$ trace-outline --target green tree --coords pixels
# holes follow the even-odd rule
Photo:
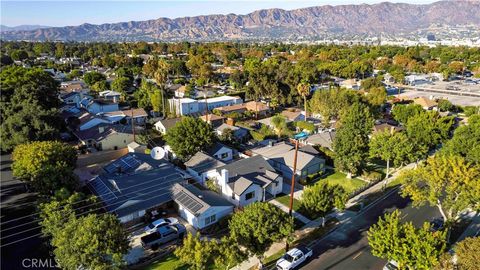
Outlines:
[[[307,98],[310,93],[310,90],[311,86],[308,82],[304,81],[303,81],[297,85],[297,90],[299,95],[303,97],[304,101],[305,121],[307,120]]]
[[[405,134],[400,132],[392,133],[388,131],[377,133],[372,136],[369,144],[370,152],[370,157],[375,158],[379,158],[386,162],[386,174],[385,179],[389,178],[390,161],[394,161],[394,166],[399,166],[405,162],[412,160],[413,152],[413,146],[410,142],[408,138]]]
[[[234,213],[229,223],[229,226],[231,237],[241,245],[245,246],[248,250],[257,255],[260,255],[264,253],[272,243],[279,241],[288,236],[293,232],[293,218],[290,217],[283,211],[271,204],[263,202],[256,202],[245,207],[243,211]]]
[[[468,121],[468,125],[461,126],[456,129],[452,138],[452,139],[447,141],[442,149],[442,152],[453,155],[459,155],[465,158],[469,161],[474,162],[480,165],[480,116],[471,116]]]
[[[480,209],[480,204],[478,198],[480,198],[480,166],[467,162],[463,157],[438,154],[433,157],[428,159],[425,164],[418,167],[412,170],[403,171],[399,177],[404,184],[402,191],[402,196],[408,196],[413,200],[413,205],[418,206],[427,203],[438,208],[442,216],[447,224],[451,223],[458,219],[459,213],[468,208],[476,209]]]
[[[271,122],[274,128],[277,135],[279,136],[288,129],[286,121],[286,119],[283,115],[277,114],[271,118]]]
[[[406,129],[406,133],[411,142],[414,147],[417,159],[423,158],[427,155],[428,151],[448,138],[454,123],[453,117],[441,117],[436,111],[425,111],[409,118],[405,127]]]
[[[369,90],[373,88],[375,88],[384,87],[382,82],[380,78],[378,77],[371,77],[361,81],[361,88],[365,90]]]
[[[473,270],[478,269],[478,263],[480,260],[480,253],[478,252],[480,249],[480,237],[469,237],[457,243],[455,247],[455,253],[457,257],[457,265],[459,269],[466,270]]]
[[[342,186],[338,185],[330,185],[324,181],[320,181],[314,185],[305,189],[303,193],[302,197],[300,201],[300,208],[303,212],[312,217],[319,215],[323,217],[334,208],[341,210],[345,208],[346,201],[348,200],[348,194]]]
[[[183,159],[188,159],[192,155],[201,150],[209,147],[214,143],[215,137],[211,126],[207,123],[198,118],[188,117],[183,117],[181,121],[177,122],[174,127],[168,130],[165,137],[168,144],[176,155]]]
[[[331,89],[329,90],[315,91],[310,101],[309,105],[313,113],[319,113],[322,117],[324,124],[329,124],[330,120],[339,118],[340,115],[350,106],[356,101],[358,101],[358,96],[354,93],[348,90],[340,89]]]
[[[64,143],[53,141],[45,141],[43,142],[34,142],[18,145],[13,152],[12,159],[13,159],[12,170],[14,176],[32,185],[38,191],[45,194],[52,193],[56,190],[65,187],[72,190],[78,185],[73,173],[76,163],[77,158],[75,149],[69,145]]]
[[[216,267],[222,268],[227,270],[246,259],[246,254],[240,249],[238,244],[233,241],[230,237],[223,236],[217,245],[216,241],[213,249],[214,250],[213,254],[214,258],[214,263]]]
[[[79,218],[71,218],[64,223],[63,227],[53,234],[51,241],[56,259],[62,267],[64,269],[76,270],[82,267],[89,269],[122,269],[125,265],[123,257],[127,252],[129,247],[126,233],[116,216],[111,214],[104,214],[98,215],[94,214],[90,214]]]
[[[397,262],[400,269],[408,268],[415,269],[430,269],[437,264],[439,256],[445,248],[445,232],[440,231],[432,232],[429,223],[425,223],[421,228],[415,228],[411,222],[401,223],[399,210],[395,210],[392,214],[387,214],[375,224],[371,226],[368,232],[368,243],[372,250],[372,255],[388,260],[393,260]]]
[[[10,55],[13,60],[22,61],[28,58],[28,53],[24,50],[13,50]]]
[[[96,82],[90,87],[92,91],[97,92],[97,93],[100,92],[105,91],[110,89],[109,83],[105,80],[101,80],[103,81],[98,81]]]
[[[480,112],[480,110],[478,106],[466,106],[462,109],[464,110],[464,114],[468,117],[473,116],[471,115],[479,114]]]
[[[72,80],[77,79],[75,78],[80,78],[82,76],[82,72],[78,69],[73,69],[73,71],[72,69],[68,75],[67,73],[67,79]]]
[[[392,111],[395,120],[405,125],[409,119],[416,115],[420,114],[423,112],[423,108],[419,105],[415,104],[411,104],[407,105],[395,105]]]
[[[366,98],[369,104],[370,104],[377,107],[383,105],[385,102],[387,97],[387,93],[385,87],[381,86],[382,87],[376,87],[370,88],[366,96]]]
[[[342,117],[340,121],[341,125],[337,132],[334,143],[334,149],[335,155],[334,159],[335,165],[339,170],[346,171],[348,177],[359,172],[364,165],[368,156],[368,137],[373,127],[373,119],[368,107],[360,103],[354,103]]]
[[[95,71],[92,71],[85,74],[84,75],[84,81],[87,85],[91,87],[92,86],[97,82],[101,81],[105,81],[106,79],[105,75]]]
[[[112,90],[116,91],[122,94],[122,95],[124,99],[128,91],[131,86],[131,82],[129,78],[125,77],[118,77],[113,81],[111,86]]]
[[[449,100],[445,99],[440,99],[438,102],[438,109],[443,112],[450,111],[456,110],[455,109],[455,107]]]
[[[175,248],[174,254],[178,257],[180,261],[188,265],[189,269],[200,270],[206,269],[211,264],[212,258],[212,245],[209,245],[209,241],[201,240],[198,233],[194,236],[190,233],[188,233],[184,240],[182,245],[176,249]]]

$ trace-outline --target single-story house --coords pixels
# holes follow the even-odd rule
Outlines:
[[[97,126],[101,124],[109,124],[113,123],[106,119],[101,118],[103,117],[98,117],[88,112],[85,112],[78,117],[78,122],[77,129],[81,131],[89,129]]]
[[[251,150],[255,154],[260,155],[270,163],[270,165],[287,178],[291,178],[293,170],[295,150],[293,145],[282,142],[283,143],[272,144],[268,146]],[[297,179],[304,179],[309,175],[324,171],[325,171],[325,160],[319,157],[302,151],[298,151],[296,170]]]
[[[231,125],[224,123],[216,128],[215,131],[216,132],[218,136],[222,136],[227,129],[233,130],[232,131],[236,141],[240,142],[244,142],[247,140],[248,140],[249,135],[249,131],[246,129],[242,127],[239,127]]]
[[[156,130],[165,135],[168,130],[169,129],[175,126],[175,124],[181,120],[181,118],[179,117],[177,118],[172,118],[164,119],[159,121],[154,124]]]
[[[73,134],[80,140],[81,144],[90,147],[94,147],[100,150],[114,150],[124,148],[126,148],[128,144],[134,141],[132,128],[133,127],[119,124],[115,125],[108,125],[103,124],[84,130],[73,131]]]
[[[215,169],[225,165],[223,162],[205,153],[199,151],[194,155],[186,162],[184,164],[186,167],[186,171],[196,180],[203,185],[207,179],[215,176]]]
[[[99,197],[107,211],[116,215],[122,223],[134,221],[142,221],[146,211],[155,209],[172,200],[171,190],[174,184],[185,182],[183,174],[178,171],[172,164],[164,160],[155,160],[146,154],[136,153],[129,153],[124,156],[103,167],[103,173],[89,181],[87,185],[91,191]]]
[[[322,132],[311,135],[308,136],[303,142],[309,145],[315,146],[316,145],[332,150],[333,150],[333,141],[335,137],[336,133],[335,131],[325,131],[327,132]]]
[[[134,119],[134,123],[138,125],[144,125],[148,116],[147,112],[142,108],[134,108],[136,109],[124,110],[122,112],[127,120],[127,123],[131,123],[131,119],[133,118]]]
[[[304,121],[305,119],[305,114],[302,110],[298,109],[287,109],[281,112],[282,117],[283,116],[289,121],[295,122],[296,121]]]
[[[207,114],[209,115],[204,115],[200,116],[200,119],[210,124],[214,127],[217,127],[223,124],[225,120],[225,118],[224,117],[213,114]]]
[[[425,110],[437,110],[438,103],[435,101],[431,99],[424,97],[418,97],[413,100],[414,103],[419,105]]]
[[[180,216],[184,219],[196,229],[202,229],[217,222],[222,218],[232,213],[234,205],[218,194],[209,190],[201,190],[192,185],[181,185],[177,183],[172,186],[172,196],[174,201],[177,205]]]
[[[389,131],[387,132],[393,133],[398,132],[404,130],[404,128],[399,126],[392,125],[388,123],[382,123],[378,124],[375,124],[373,127],[372,131],[372,135],[377,133],[382,132]]]

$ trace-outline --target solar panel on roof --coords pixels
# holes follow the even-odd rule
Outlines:
[[[203,206],[186,193],[182,192],[179,192],[175,197],[176,200],[181,204],[192,212],[195,213],[199,211]]]
[[[89,183],[95,191],[100,198],[105,202],[110,202],[115,199],[117,199],[117,197],[100,179],[96,178]]]

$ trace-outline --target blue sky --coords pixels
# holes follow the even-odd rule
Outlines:
[[[53,26],[77,25],[88,22],[94,24],[153,19],[161,17],[174,18],[188,16],[235,13],[236,14],[245,14],[262,8],[272,8],[293,9],[319,5],[338,5],[342,4],[377,3],[383,1],[367,0],[358,1],[348,0],[322,0],[312,1],[294,0],[286,1],[279,0],[255,1],[251,0],[235,1],[216,0],[212,1],[181,1],[89,1],[8,1],[0,0],[1,12],[0,20],[1,24],[11,26],[26,24],[35,24]],[[404,0],[392,2],[419,3],[430,3],[435,1],[423,0]]]

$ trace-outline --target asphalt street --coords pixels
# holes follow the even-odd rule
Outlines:
[[[391,212],[395,209],[400,209],[402,221],[410,221],[416,226],[420,226],[424,222],[440,216],[437,208],[426,206],[419,208],[412,207],[409,199],[403,198],[396,192],[394,192],[387,197],[346,223],[330,234],[318,241],[312,246],[313,252],[312,259],[305,264],[301,269],[310,270],[330,269],[333,270],[345,270],[382,269],[386,261],[373,256],[368,245],[367,236],[367,232],[370,226],[378,221],[378,218],[382,216],[387,212]]]
[[[50,265],[55,265],[53,258],[43,240],[39,237],[34,235],[40,233],[40,229],[36,228],[39,224],[35,221],[37,216],[28,216],[37,211],[36,206],[36,194],[27,192],[23,183],[13,178],[11,168],[11,155],[1,155],[0,195],[1,203],[1,217],[0,221],[1,233],[1,269],[55,269]],[[43,264],[42,266],[33,262],[41,261],[48,262],[48,265]],[[26,216],[30,217],[22,218]]]

